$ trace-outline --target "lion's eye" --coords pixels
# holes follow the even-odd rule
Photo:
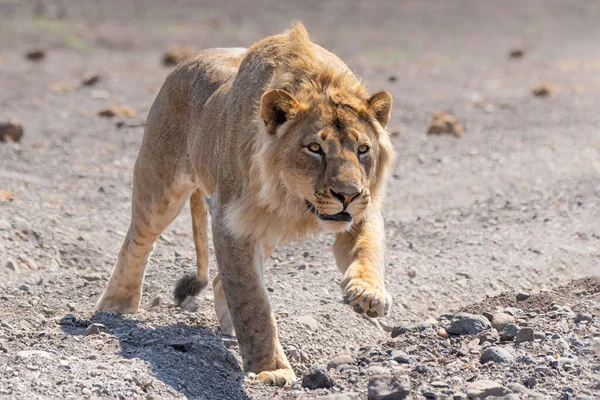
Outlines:
[[[364,154],[368,152],[369,150],[369,146],[362,144],[364,145],[359,146],[358,149],[358,153],[360,154]]]
[[[307,146],[308,150],[315,153],[321,153],[322,151],[322,150],[321,146],[317,143],[312,143]]]

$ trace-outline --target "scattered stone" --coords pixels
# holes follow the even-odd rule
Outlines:
[[[24,132],[21,123],[17,120],[12,119],[6,122],[0,122],[0,142],[14,142],[16,143],[20,141],[22,137]]]
[[[95,335],[99,334],[103,332],[108,332],[107,328],[102,324],[98,323],[93,323],[87,327],[84,334],[86,336]]]
[[[99,116],[108,118],[112,118],[116,116],[123,117],[133,117],[137,116],[137,112],[131,107],[126,105],[113,105],[109,107],[98,112]]]
[[[30,51],[25,54],[26,58],[30,60],[30,61],[37,62],[42,61],[46,56],[46,54],[44,50],[39,49],[35,49]]]
[[[486,330],[491,328],[491,325],[487,318],[480,315],[477,315],[462,313],[456,315],[452,320],[450,327],[447,330],[448,333],[456,335],[463,335],[467,334],[472,335],[478,334]]]
[[[316,397],[316,400],[359,400],[363,398],[358,392],[344,392],[342,393],[336,393],[328,395],[320,396]]]
[[[542,332],[535,332],[534,335],[534,339],[537,340],[543,341],[546,340],[546,334]]]
[[[430,326],[425,323],[402,323],[392,328],[392,338],[408,333],[418,332],[422,332]]]
[[[394,350],[391,355],[392,359],[400,364],[411,364],[412,362],[411,358],[410,357],[406,352],[399,350]]]
[[[535,337],[535,333],[533,328],[529,327],[524,327],[519,330],[517,335],[516,338],[516,342],[518,343],[534,341]]]
[[[504,331],[500,333],[500,339],[503,341],[512,341],[517,335],[519,331],[519,326],[513,323],[507,325]]]
[[[515,361],[515,355],[511,350],[499,347],[493,346],[485,349],[482,353],[479,361],[483,364],[488,362],[505,363],[503,362],[511,363]]]
[[[335,386],[335,382],[328,372],[321,368],[315,363],[309,370],[304,373],[302,381],[302,386],[306,388],[312,389],[329,388]]]
[[[543,83],[531,89],[532,94],[536,97],[548,97],[554,95],[556,92],[556,87],[554,84],[550,83]]]
[[[197,53],[196,49],[191,47],[179,46],[169,49],[163,56],[163,64],[166,66],[174,66],[186,59]]]
[[[516,300],[518,301],[522,301],[526,300],[530,298],[530,294],[526,292],[519,292],[516,296]]]
[[[515,317],[506,313],[495,313],[491,321],[491,323],[492,327],[496,329],[499,333],[505,330],[509,324],[514,324],[515,322]]]
[[[339,366],[345,364],[352,364],[355,362],[354,358],[350,355],[340,355],[333,358],[328,362],[327,366],[327,370],[334,369],[335,369]]]
[[[65,314],[60,320],[60,325],[70,325],[74,324],[77,320],[77,318],[72,314]]]
[[[180,308],[183,310],[190,312],[195,312],[197,311],[199,306],[198,303],[197,298],[194,296],[188,296],[182,303],[181,301]]]
[[[478,339],[479,337],[479,344],[481,345],[487,342],[492,343],[496,342],[499,336],[497,331],[495,330],[489,330],[491,331],[484,332],[480,334],[479,333]]]
[[[397,76],[393,75],[391,75],[388,77],[388,81],[393,82],[397,81]]]
[[[523,49],[513,49],[509,51],[509,57],[512,59],[520,59],[524,56],[525,52]]]
[[[47,359],[51,359],[53,358],[50,353],[40,350],[23,350],[16,353],[16,356],[21,358],[40,357]]]
[[[98,73],[94,72],[88,72],[83,76],[82,81],[82,85],[85,86],[92,86],[96,84],[100,81],[100,76]]]
[[[453,135],[456,137],[461,137],[464,130],[463,126],[454,116],[441,111],[433,114],[432,120],[428,128],[427,133],[429,135],[441,135],[446,134]]]
[[[584,322],[591,322],[593,318],[594,317],[590,314],[584,313],[578,313],[575,317],[574,321],[578,324]]]
[[[6,268],[16,273],[19,273],[20,270],[17,264],[16,264],[14,260],[10,259],[8,259],[6,263]]]
[[[385,375],[389,373],[389,371],[386,367],[379,365],[372,365],[367,368],[367,373],[370,375]]]
[[[411,384],[409,376],[400,376],[396,377],[387,375],[380,375],[371,377],[368,384],[368,400],[398,400],[411,398],[410,394]]]
[[[537,380],[533,377],[528,377],[523,383],[524,386],[530,389],[531,389],[537,385]]]
[[[150,305],[150,309],[160,306],[164,301],[165,300],[161,297],[163,296],[156,296],[152,301]]]
[[[311,332],[317,332],[319,328],[319,324],[315,318],[311,316],[307,315],[297,317],[297,321],[302,325],[308,330]]]
[[[467,385],[466,388],[467,396],[471,399],[483,399],[494,396],[495,397],[499,397],[508,395],[512,393],[508,388],[503,387],[500,383],[488,380],[479,380],[474,382]]]

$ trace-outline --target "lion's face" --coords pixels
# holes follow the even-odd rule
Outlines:
[[[373,191],[379,188],[377,184],[391,160],[391,148],[388,135],[384,130],[376,112],[370,115],[367,103],[364,108],[358,109],[347,104],[320,103],[307,107],[299,107],[292,116],[279,125],[273,139],[278,150],[276,160],[279,178],[287,192],[288,198],[303,207],[303,211],[315,218],[324,231],[334,232],[348,230],[369,204]],[[391,105],[391,97],[385,92],[387,104]],[[280,121],[284,119],[284,115],[279,115]],[[388,109],[385,121],[387,123]]]

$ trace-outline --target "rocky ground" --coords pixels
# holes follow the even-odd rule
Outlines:
[[[101,398],[288,399],[325,397],[330,399],[397,398],[599,398],[600,167],[600,5],[588,0],[479,2],[458,0],[389,2],[325,1],[309,6],[302,2],[265,1],[261,8],[247,2],[101,0],[85,2],[0,0],[0,123],[19,120],[24,134],[14,127],[0,139],[0,398]],[[175,46],[196,48],[242,46],[286,28],[294,17],[304,21],[314,40],[342,56],[373,90],[387,88],[396,99],[390,128],[398,160],[391,179],[385,211],[388,255],[387,286],[395,301],[389,317],[377,321],[356,314],[342,302],[328,235],[277,249],[268,263],[266,278],[282,342],[300,380],[289,388],[266,388],[241,372],[236,339],[221,335],[214,316],[211,289],[201,294],[189,312],[172,306],[171,292],[177,278],[195,268],[188,208],[160,238],[149,263],[141,313],[131,317],[91,312],[106,282],[129,221],[132,170],[148,109],[171,66],[163,65],[165,51]],[[438,133],[449,122],[450,134]]]

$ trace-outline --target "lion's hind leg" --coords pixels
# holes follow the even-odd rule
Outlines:
[[[192,194],[190,198],[190,205],[192,220],[193,236],[197,259],[197,270],[196,274],[186,275],[179,280],[174,291],[174,296],[177,304],[181,304],[188,296],[197,296],[201,291],[208,284],[209,270],[207,219],[208,210],[207,203],[200,189],[196,189]]]

